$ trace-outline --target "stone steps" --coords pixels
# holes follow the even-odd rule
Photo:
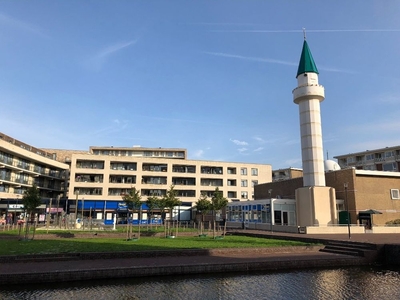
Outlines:
[[[371,253],[373,254],[378,251],[376,244],[361,243],[346,241],[329,241],[322,250],[320,249],[321,252],[325,252],[338,254],[355,256],[360,257],[372,257]]]

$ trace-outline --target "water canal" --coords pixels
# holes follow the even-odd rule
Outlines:
[[[94,299],[98,300],[115,299],[160,299],[177,300],[181,299],[200,300],[227,299],[231,300],[258,299],[327,299],[331,300],[342,299],[380,299],[400,299],[400,269],[392,270],[374,267],[365,267],[353,268],[298,270],[294,271],[220,274],[166,277],[138,278],[45,284],[0,287],[0,299]]]

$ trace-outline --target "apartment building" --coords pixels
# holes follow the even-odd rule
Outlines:
[[[51,199],[56,199],[65,195],[65,179],[69,166],[56,160],[54,154],[39,149],[15,139],[0,132],[0,219],[4,218],[10,214],[12,215],[13,222],[23,211],[21,200],[25,190],[35,184],[39,189],[44,204]]]
[[[90,214],[100,219],[109,218],[122,204],[121,195],[128,192],[133,186],[141,191],[142,199],[146,200],[149,195],[163,196],[172,184],[184,206],[190,206],[199,199],[201,194],[205,194],[211,197],[216,187],[230,200],[243,200],[254,199],[254,185],[271,181],[271,166],[264,164],[238,163],[192,160],[187,160],[187,150],[179,148],[110,147],[90,147],[89,151],[75,150],[39,149],[24,143],[4,134],[0,133],[0,212],[3,217],[10,212],[14,213],[14,218],[24,210],[20,201],[25,190],[35,183],[39,188],[43,201],[42,209],[43,213],[50,204],[51,199],[58,199],[57,210],[60,208],[71,213],[79,211],[83,215]]]
[[[400,146],[395,146],[393,147],[389,147],[378,149],[372,150],[368,150],[361,152],[352,153],[345,155],[341,155],[333,157],[337,160],[339,165],[342,169],[352,167],[363,170],[371,170],[384,171],[399,172],[400,168]]]
[[[286,180],[299,177],[303,177],[303,170],[298,168],[286,168],[282,169],[272,170],[272,180],[273,182],[278,181]]]
[[[129,192],[132,187],[140,190],[143,202],[151,195],[163,197],[172,184],[177,192],[177,196],[182,202],[182,206],[192,207],[202,194],[212,197],[213,193],[217,187],[229,201],[237,200],[246,201],[254,198],[254,186],[260,183],[271,182],[271,166],[266,164],[239,163],[193,160],[187,159],[187,150],[180,148],[147,148],[138,146],[130,147],[103,147],[93,146],[87,151],[45,149],[56,155],[57,159],[70,165],[67,198],[68,211],[86,214],[92,211],[92,216],[101,219],[109,219],[113,217],[113,212],[118,211],[122,206],[122,195]]]

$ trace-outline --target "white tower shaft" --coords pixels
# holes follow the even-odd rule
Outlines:
[[[303,182],[304,186],[325,186],[324,161],[322,139],[322,133],[320,113],[320,101],[317,99],[310,99],[301,101],[300,100],[299,107],[300,121],[301,141],[303,172]]]
[[[325,186],[324,159],[322,136],[321,116],[320,111],[320,104],[324,99],[324,88],[318,82],[318,71],[317,69],[306,41],[304,41],[303,50],[301,55],[297,79],[298,86],[293,91],[293,99],[295,103],[299,105],[300,122],[301,142],[303,170],[303,184],[305,187],[320,186]]]

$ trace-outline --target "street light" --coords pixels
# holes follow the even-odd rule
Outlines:
[[[271,197],[272,189],[268,189],[269,196],[270,200],[270,228],[271,234],[273,230],[272,225],[272,199]]]
[[[347,219],[348,233],[349,239],[351,238],[350,223],[349,207],[348,204],[348,183],[346,182],[345,184],[344,182],[345,196],[346,209],[347,215]]]

